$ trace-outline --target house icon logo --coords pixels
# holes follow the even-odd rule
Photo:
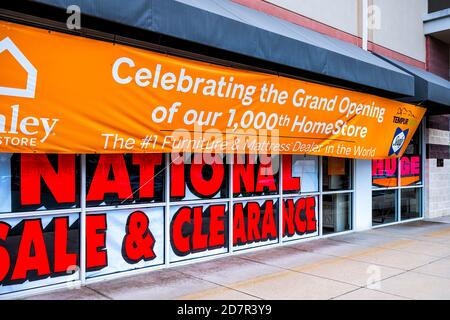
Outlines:
[[[7,37],[0,41],[0,55],[5,51],[9,51],[9,52],[27,73],[27,84],[25,89],[21,88],[16,88],[6,87],[0,86],[0,95],[4,95],[11,96],[29,98],[35,98],[35,93],[37,77],[37,70],[13,42],[9,37]]]

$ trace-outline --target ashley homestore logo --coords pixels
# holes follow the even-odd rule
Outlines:
[[[37,70],[19,49],[8,36],[0,41],[0,55],[5,51],[9,52],[27,73],[27,84],[25,89],[21,88],[16,88],[6,87],[0,86],[0,95],[4,95],[11,96],[29,98],[35,98],[35,93],[37,77]]]
[[[51,134],[57,134],[54,132],[56,125],[60,119],[47,116],[25,114],[21,112],[21,105],[17,104],[12,104],[9,113],[3,105],[1,107],[4,112],[0,112],[0,146],[2,151],[9,147],[29,147],[33,148],[37,147],[38,143],[44,143]],[[37,77],[37,70],[8,36],[0,41],[0,55],[10,53],[20,67],[26,71],[27,77],[26,88],[17,88],[0,86],[0,95],[7,96],[29,98],[35,98],[35,94]],[[13,77],[18,74],[11,72],[9,76]]]

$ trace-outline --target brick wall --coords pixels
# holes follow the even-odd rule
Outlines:
[[[432,116],[427,118],[427,125],[425,134],[426,154],[424,177],[425,179],[425,206],[424,210],[426,218],[430,218],[444,216],[450,214],[450,120],[448,116]],[[443,159],[444,163],[443,167],[437,167],[437,159]]]
[[[444,167],[437,167],[436,165],[437,159],[427,159],[425,167],[426,171],[425,176],[427,182],[425,192],[426,196],[425,201],[425,218],[431,218],[445,216],[450,214],[450,169],[450,159],[444,159]]]
[[[427,62],[426,64],[427,70],[444,78],[445,79],[450,80],[449,73],[449,45],[439,40],[432,37],[428,36],[426,40],[427,50]]]

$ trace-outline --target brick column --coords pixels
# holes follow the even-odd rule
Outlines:
[[[450,215],[450,117],[445,114],[440,116],[431,116],[427,118],[424,143],[426,148],[426,155],[424,175],[425,183],[425,205],[424,212],[426,218],[430,218]],[[443,167],[438,167],[438,161],[443,161]]]
[[[449,60],[449,46],[448,44],[430,36],[427,36],[426,41],[426,46],[427,58],[426,66],[427,70],[445,79],[450,80],[449,69],[450,65]]]

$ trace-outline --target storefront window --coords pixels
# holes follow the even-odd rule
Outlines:
[[[352,160],[336,158],[323,158],[323,167],[320,168],[321,157],[303,155],[241,156],[235,158],[232,165],[225,163],[225,156],[205,155],[201,154],[181,155],[167,163],[165,154],[94,154],[86,155],[0,154],[1,209],[7,216],[0,220],[0,233],[9,230],[2,245],[10,253],[11,263],[8,273],[0,282],[0,294],[62,282],[79,280],[81,227],[85,236],[86,255],[84,262],[86,266],[86,278],[93,278],[136,269],[147,268],[190,260],[237,251],[303,239],[352,229]],[[24,254],[30,252],[48,260],[48,267],[39,265]],[[82,192],[86,192],[85,224],[81,226],[80,211]],[[23,235],[32,237],[36,247],[21,249]],[[31,211],[21,218],[11,217],[15,211]],[[47,212],[41,216],[37,210],[58,210],[57,216]],[[81,186],[81,172],[85,172],[86,186]],[[26,285],[15,284],[16,279],[25,280]],[[318,227],[323,214],[323,230]],[[282,178],[283,194],[279,193]],[[324,175],[323,181],[319,177],[322,170]],[[323,202],[323,213],[319,211]],[[165,181],[167,174],[171,181]],[[20,249],[24,255],[17,255]],[[231,175],[233,184],[229,183]]]
[[[160,265],[164,263],[164,207],[155,207],[153,208],[145,208],[101,211],[98,213],[89,213],[86,217],[86,269],[88,278],[126,271],[135,269]]]
[[[284,194],[313,193],[319,191],[319,185],[318,180],[319,172],[318,168],[319,158],[314,156],[300,155],[283,155],[283,190]]]
[[[98,206],[132,204],[156,202],[160,202],[164,201],[164,158],[163,154],[103,154],[99,155],[86,155],[86,202],[88,207]]]
[[[414,135],[406,149],[404,155],[401,157],[400,162],[401,182],[401,186],[405,186],[420,185],[422,182],[422,159],[421,138],[420,129]]]
[[[401,219],[404,220],[410,219],[417,218],[421,216],[421,200],[422,188],[409,188],[401,190]]]
[[[327,191],[348,190],[352,188],[351,177],[351,160],[345,158],[323,157],[323,191]]]
[[[210,205],[206,204],[179,206],[173,206],[170,210],[170,254],[169,252],[170,261],[174,262],[191,259],[209,256],[228,252],[228,203],[215,203]]]
[[[283,241],[290,241],[318,235],[319,213],[319,196],[309,196],[311,197],[289,198],[283,200]]]
[[[341,232],[352,229],[352,194],[336,193],[338,194],[329,194],[323,195],[323,233],[326,234]]]
[[[182,155],[172,159],[170,166],[170,201],[198,200],[203,199],[221,199],[229,197],[228,188],[228,166],[225,162],[225,158],[217,156],[212,156],[200,154]]]
[[[0,227],[2,256],[1,265],[3,270],[0,276],[0,295],[13,292],[61,283],[67,283],[79,279],[80,275],[79,269],[80,261],[80,226],[79,213],[60,215],[49,215],[38,217],[0,219]]]
[[[79,156],[68,154],[62,154],[58,155],[52,154],[47,155],[43,154],[0,154],[0,186],[1,190],[0,195],[0,212],[19,212],[41,210],[68,209],[78,208],[80,206],[79,167]]]
[[[423,189],[422,170],[422,129],[420,125],[411,139],[401,158],[394,158],[372,161],[372,224],[377,225],[415,218],[420,218],[422,215],[422,195]]]
[[[322,160],[323,172],[322,170],[323,182],[322,189],[325,194],[322,197],[322,207],[323,213],[322,234],[328,234],[346,231],[352,229],[352,193],[342,191],[352,190],[352,159],[325,157]]]
[[[372,219],[373,225],[395,222],[397,219],[397,210],[396,206],[397,198],[397,190],[380,190],[378,191],[373,191],[372,200]]]
[[[264,155],[239,155],[235,157],[235,162],[233,165],[233,193],[234,197],[248,197],[257,196],[274,195],[279,193],[279,156],[277,155],[268,156]]]
[[[276,243],[278,242],[278,200],[271,199],[269,200],[260,200],[241,202],[235,203],[233,208],[234,212],[233,227],[233,245],[236,250],[241,250]]]
[[[390,159],[372,160],[372,184],[374,188],[381,188],[396,187],[398,184],[398,158],[388,158]]]

